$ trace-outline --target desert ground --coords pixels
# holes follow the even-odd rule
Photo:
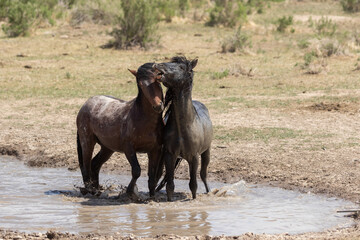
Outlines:
[[[0,154],[13,156],[33,167],[65,167],[73,171],[79,171],[76,149],[76,115],[82,104],[91,96],[105,94],[128,100],[135,98],[137,89],[135,79],[126,69],[137,69],[142,63],[166,61],[174,55],[184,55],[189,58],[198,58],[199,62],[195,70],[193,98],[206,104],[209,109],[214,127],[214,135],[208,176],[210,180],[232,183],[241,180],[289,189],[342,198],[357,203],[360,199],[360,66],[360,44],[351,35],[360,37],[360,14],[345,14],[337,1],[306,1],[275,2],[262,15],[252,14],[241,30],[250,36],[252,44],[242,51],[231,53],[221,53],[221,44],[225,38],[233,35],[235,29],[206,27],[203,22],[187,18],[174,18],[171,23],[160,22],[158,33],[160,37],[159,46],[144,51],[140,49],[120,50],[100,48],[111,38],[107,33],[112,27],[85,22],[74,27],[65,20],[52,27],[46,27],[36,30],[30,37],[8,38],[0,33]],[[158,239],[360,239],[360,231],[356,225],[343,229],[331,229],[318,233],[267,235],[247,234],[229,237],[219,236],[155,236]],[[308,22],[317,20],[326,15],[337,27],[337,35],[329,38],[337,50],[329,56],[319,54],[310,64],[305,65],[304,54],[313,51],[322,51],[321,44]],[[18,231],[0,230],[0,239],[43,239],[47,238],[90,239],[137,239],[138,237],[84,235],[50,232],[42,235],[17,232]],[[115,153],[101,171],[130,174],[130,166],[122,153]],[[280,33],[275,30],[275,13],[294,16],[293,32]],[[175,176],[188,179],[187,166],[184,161]],[[147,158],[141,153],[139,159],[142,170],[142,175],[146,176]],[[307,47],[298,47],[305,39],[309,42]]]

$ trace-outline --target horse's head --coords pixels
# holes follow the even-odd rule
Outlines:
[[[193,61],[188,60],[184,57],[172,57],[171,62],[155,64],[154,63],[153,68],[157,73],[157,79],[161,82],[167,87],[174,88],[181,88],[185,85],[191,85],[193,78],[193,69],[197,64],[197,59],[191,60]]]
[[[157,78],[156,71],[152,69],[153,63],[147,63],[141,66],[140,66],[138,70],[137,71],[128,69],[132,74],[136,76],[137,84],[139,88],[139,92],[141,90],[145,97],[152,106],[153,110],[159,113],[163,111],[164,110],[163,97],[163,92],[160,84]]]

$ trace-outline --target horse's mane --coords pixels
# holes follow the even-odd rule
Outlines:
[[[171,62],[174,63],[181,63],[185,64],[188,68],[192,67],[189,65],[191,65],[191,61],[185,58],[187,57],[184,56],[175,56],[171,58]]]
[[[137,71],[137,75],[136,77],[137,81],[141,80],[142,79],[148,79],[152,77],[153,77],[152,67],[154,63],[145,63],[139,67]]]
[[[174,92],[172,88],[168,88],[166,92],[165,99],[165,105],[164,103],[165,109],[165,116],[169,110],[174,96]],[[189,60],[184,56],[175,56],[171,58],[170,62],[173,63],[181,63],[186,65],[188,67],[186,68],[191,68],[191,61]],[[192,82],[191,80],[191,84],[189,88],[190,90],[192,87]]]

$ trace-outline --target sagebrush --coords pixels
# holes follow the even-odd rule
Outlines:
[[[222,25],[226,27],[233,27],[246,21],[247,16],[247,12],[246,7],[243,2],[244,1],[238,0],[215,0],[215,4],[213,8],[210,9],[209,19],[206,23],[206,26],[213,26]]]
[[[158,19],[157,14],[154,14],[154,10],[156,7],[157,2],[153,0],[122,0],[121,3],[122,14],[118,15],[116,19],[116,25],[110,34],[114,39],[108,43],[105,47],[113,47],[119,49],[127,49],[135,46],[139,46],[142,48],[148,48],[152,43],[156,42],[157,38],[156,34]]]
[[[341,0],[341,4],[343,8],[344,11],[349,12],[359,12],[360,10],[360,0]]]
[[[7,0],[1,0],[0,4],[1,8],[0,13],[2,18],[6,18],[7,22],[2,25],[2,29],[8,37],[26,36],[30,34],[31,29],[35,27],[44,21],[48,21],[52,25],[54,24],[54,20],[52,16],[54,8],[58,3],[58,0]]]
[[[238,50],[240,52],[244,52],[245,48],[247,47],[251,47],[251,40],[249,36],[245,33],[242,30],[242,26],[239,26],[235,33],[229,37],[223,40],[222,46],[222,51],[223,53],[230,52],[234,52]]]
[[[284,16],[280,18],[276,21],[277,26],[276,31],[284,33],[288,26],[289,26],[293,24],[293,16],[287,16],[289,17]]]

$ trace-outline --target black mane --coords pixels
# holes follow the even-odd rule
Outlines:
[[[164,110],[164,115],[166,115],[170,108],[174,95],[173,89],[172,88],[168,88],[165,95],[165,101],[164,106],[165,112]],[[191,69],[191,61],[189,60],[184,56],[175,56],[171,58],[170,62],[172,63],[176,63],[185,64],[187,68],[187,69]],[[192,82],[193,74],[190,75],[191,79],[189,88],[191,91],[193,84],[193,80]]]
[[[175,56],[171,58],[171,62],[174,63],[178,63],[182,64],[181,63],[186,65],[187,67],[187,69],[191,69],[191,61],[185,58],[187,57],[184,56]]]

